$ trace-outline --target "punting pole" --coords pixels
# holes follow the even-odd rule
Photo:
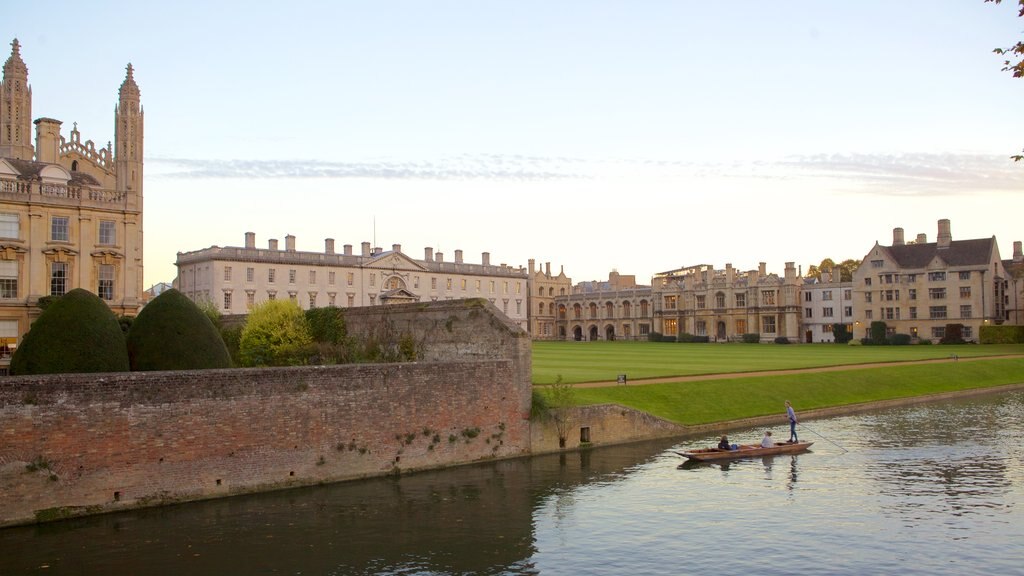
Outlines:
[[[842,450],[845,454],[848,450],[836,443],[823,436],[812,429],[808,428],[807,426],[800,422],[801,429],[806,430],[812,433],[826,441]]]

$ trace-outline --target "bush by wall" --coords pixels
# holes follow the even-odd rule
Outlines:
[[[1024,343],[1024,326],[1002,325],[984,325],[980,327],[979,336],[979,342],[983,344],[1009,344]]]
[[[786,337],[777,337],[773,340],[775,344],[791,344],[790,340]]]
[[[127,336],[127,347],[131,370],[136,371],[212,369],[231,367],[231,359],[222,337],[208,315],[189,299],[175,289],[168,289],[146,305],[132,323]]]
[[[845,344],[853,339],[853,335],[846,325],[841,323],[832,324],[833,337],[836,344]]]
[[[946,324],[944,336],[940,341],[940,344],[963,344],[965,341],[962,336],[963,332],[963,324]]]
[[[709,337],[705,335],[706,336],[701,336],[685,333],[679,335],[676,339],[678,342],[687,343],[709,343]]]
[[[912,337],[908,334],[893,334],[889,339],[889,345],[908,345],[911,343]]]
[[[742,343],[750,343],[755,344],[760,343],[760,335],[756,333],[746,333],[742,335]]]
[[[80,288],[70,291],[47,306],[24,337],[11,359],[11,372],[18,375],[68,373],[123,372],[130,369],[124,334],[116,317],[107,305],[97,295]]]

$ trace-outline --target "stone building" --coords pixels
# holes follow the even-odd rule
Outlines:
[[[572,285],[571,278],[567,277],[562,268],[557,276],[552,275],[550,262],[545,263],[544,268],[535,268],[535,259],[529,259],[530,302],[529,306],[530,330],[531,337],[536,340],[544,340],[565,339],[564,329],[560,332],[557,325],[556,298],[568,295],[571,291]]]
[[[804,278],[800,297],[803,310],[801,320],[803,337],[801,341],[807,343],[834,342],[833,325],[838,324],[845,325],[849,331],[854,318],[853,305],[853,282],[841,282],[831,271],[821,273],[821,278]]]
[[[1021,241],[1014,241],[1012,259],[1002,261],[1007,274],[1004,280],[1004,317],[1007,323],[1015,325],[1024,325],[1024,252]]]
[[[908,334],[912,337],[937,341],[944,337],[947,324],[963,324],[963,339],[976,341],[981,327],[989,322],[1000,324],[1007,320],[1007,277],[995,238],[952,240],[950,220],[938,220],[938,241],[929,243],[925,234],[919,234],[914,242],[905,242],[903,228],[894,228],[892,246],[884,246],[876,242],[854,273],[854,338],[870,337],[870,326],[873,321],[885,321],[888,334]]]
[[[97,294],[118,314],[136,314],[142,291],[143,265],[143,113],[131,63],[120,89],[114,116],[114,142],[100,149],[90,140],[83,141],[75,123],[67,138],[61,134],[61,121],[44,117],[32,121],[32,90],[28,83],[28,69],[20,54],[20,43],[15,39],[0,82],[0,344],[0,370],[6,370],[10,352],[40,312],[36,302],[43,296],[59,296],[72,289],[84,288]]]
[[[528,329],[529,274],[525,268],[490,264],[490,253],[483,252],[481,264],[465,263],[462,250],[455,250],[454,261],[445,261],[443,254],[427,246],[422,261],[403,254],[401,244],[394,244],[389,252],[363,241],[360,253],[354,253],[352,245],[345,244],[341,253],[336,253],[334,239],[325,239],[324,252],[297,251],[295,235],[286,235],[284,249],[280,249],[278,239],[270,239],[267,248],[256,248],[254,232],[246,232],[243,247],[210,247],[205,249],[177,254],[177,277],[174,284],[184,294],[197,302],[210,301],[224,314],[244,314],[256,304],[269,300],[288,298],[299,304],[302,309],[331,306],[346,308],[398,303],[438,301],[468,298],[486,298],[522,329]]]
[[[758,334],[761,341],[772,341],[783,336],[792,342],[798,341],[800,333],[800,297],[801,281],[792,262],[786,262],[784,277],[767,273],[766,264],[762,262],[757,270],[741,272],[727,263],[725,269],[715,269],[710,265],[697,265],[656,274],[652,279],[655,330],[667,336],[691,335],[706,336],[712,341],[740,340],[744,334]]]
[[[627,340],[646,339],[652,330],[653,322],[653,306],[651,286],[637,285],[634,275],[622,275],[612,270],[607,281],[590,281],[577,284],[570,295],[556,298],[558,339],[583,340]]]

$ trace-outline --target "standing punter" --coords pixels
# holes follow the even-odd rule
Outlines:
[[[789,420],[791,433],[789,442],[794,443],[798,442],[798,439],[796,429],[796,425],[798,421],[794,410],[789,400],[786,400],[785,403],[787,416]]]

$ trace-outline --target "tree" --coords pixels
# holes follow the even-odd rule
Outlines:
[[[49,303],[33,324],[12,357],[11,372],[18,375],[68,373],[125,372],[129,370],[129,362],[124,335],[116,317],[107,305],[96,295],[84,289],[78,288]]]
[[[828,272],[832,274],[832,281],[851,282],[853,278],[853,273],[860,264],[860,260],[848,259],[837,264],[830,258],[825,258],[817,265],[812,264],[808,267],[808,271],[805,277],[814,278],[821,280],[823,273]]]
[[[1005,57],[1003,70],[1011,73],[1016,78],[1024,78],[1024,41],[1018,41],[1016,44],[1007,48],[996,48],[992,51],[999,55]],[[1019,9],[1018,16],[1024,18],[1024,0],[1018,0]],[[1024,154],[1019,154],[1011,156],[1015,161],[1019,161],[1024,160]],[[983,0],[987,3],[1001,4],[1002,0]]]
[[[548,412],[552,420],[559,438],[559,448],[565,448],[569,431],[572,427],[572,411],[575,404],[575,391],[573,385],[563,381],[561,374],[556,377],[555,383],[549,386],[547,400]]]
[[[311,347],[313,343],[305,316],[298,304],[290,300],[270,300],[254,307],[250,312],[245,326],[242,331],[239,346],[240,357],[243,364],[249,366],[283,366],[304,364],[311,353]]]
[[[127,347],[132,371],[177,370],[227,368],[231,366],[231,360],[222,337],[208,315],[188,298],[175,289],[168,289],[146,305],[132,323],[127,335]]]

